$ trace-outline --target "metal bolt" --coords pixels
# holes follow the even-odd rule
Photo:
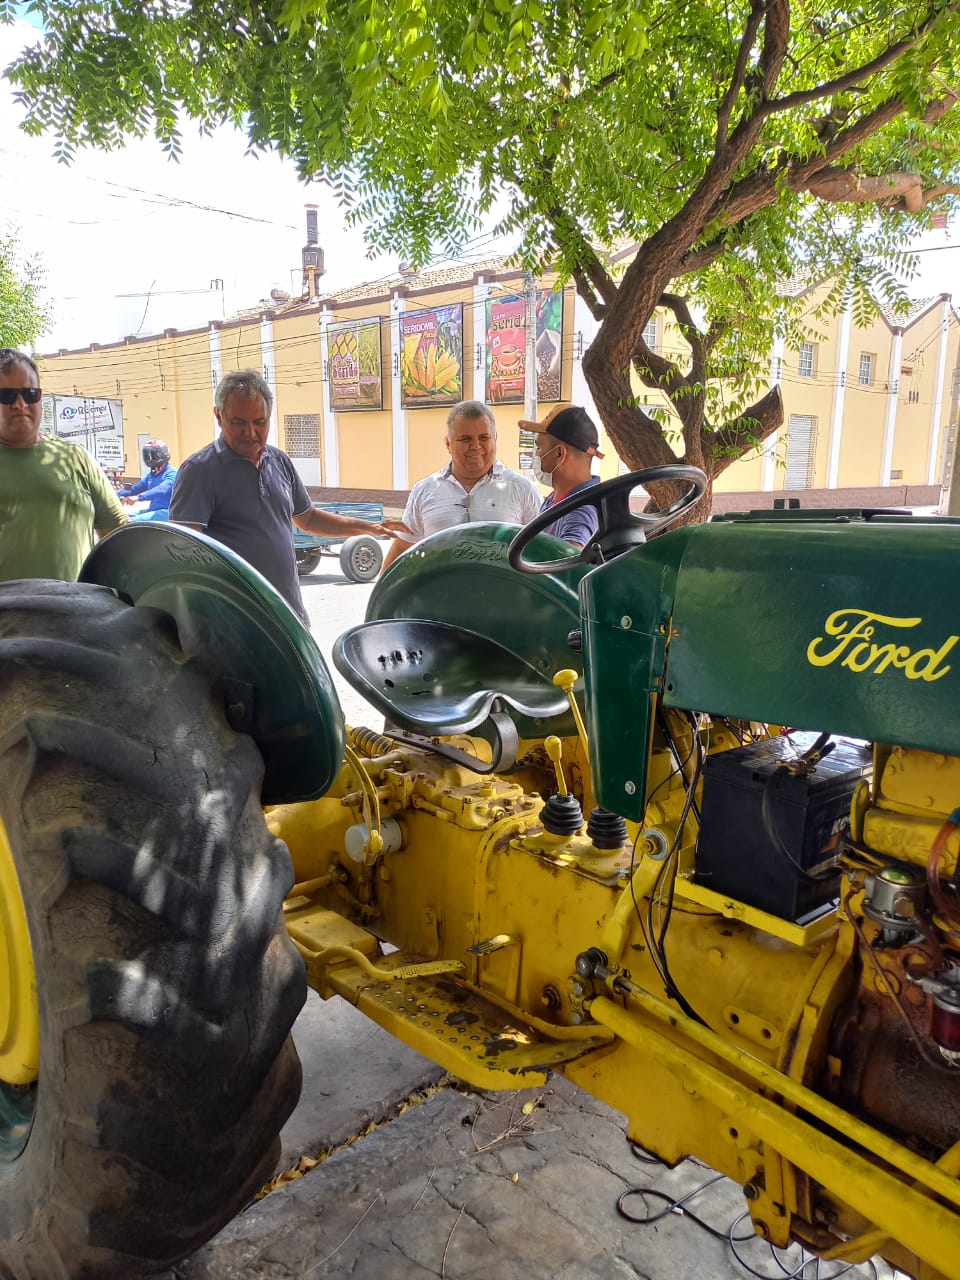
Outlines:
[[[749,1182],[743,1186],[743,1195],[749,1200],[757,1199],[759,1195],[759,1190],[753,1183]]]
[[[634,795],[636,791],[636,784],[632,781],[629,780],[625,782],[624,787],[625,793],[629,795]]]
[[[628,615],[621,616],[620,624],[622,629],[630,629],[632,626],[632,618]]]

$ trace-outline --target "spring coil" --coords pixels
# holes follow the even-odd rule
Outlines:
[[[353,728],[349,732],[350,744],[362,755],[368,758],[383,757],[396,749],[396,744],[386,737],[368,728],[362,726]]]

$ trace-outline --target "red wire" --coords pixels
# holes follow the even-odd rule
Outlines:
[[[951,925],[960,927],[960,916],[956,909],[957,903],[946,896],[941,885],[939,869],[948,838],[960,824],[949,818],[941,828],[933,842],[926,866],[927,883],[929,891],[938,911]]]

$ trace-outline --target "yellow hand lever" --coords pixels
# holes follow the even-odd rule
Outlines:
[[[585,750],[589,749],[588,738],[578,705],[573,690],[575,684],[580,675],[573,669],[564,669],[554,673],[553,684],[566,693],[579,736]]]
[[[551,735],[545,739],[544,746],[549,757],[554,764],[558,783],[559,795],[566,796],[568,792],[561,765],[562,751],[562,743],[559,737]]]

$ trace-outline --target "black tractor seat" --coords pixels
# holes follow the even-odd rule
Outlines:
[[[551,677],[484,635],[453,625],[422,619],[381,619],[360,624],[341,635],[333,647],[333,661],[339,672],[393,724],[416,735],[443,736],[465,733],[489,721],[503,726],[502,713],[514,713],[526,720],[542,721],[563,715],[568,709],[567,696],[553,684]]]

